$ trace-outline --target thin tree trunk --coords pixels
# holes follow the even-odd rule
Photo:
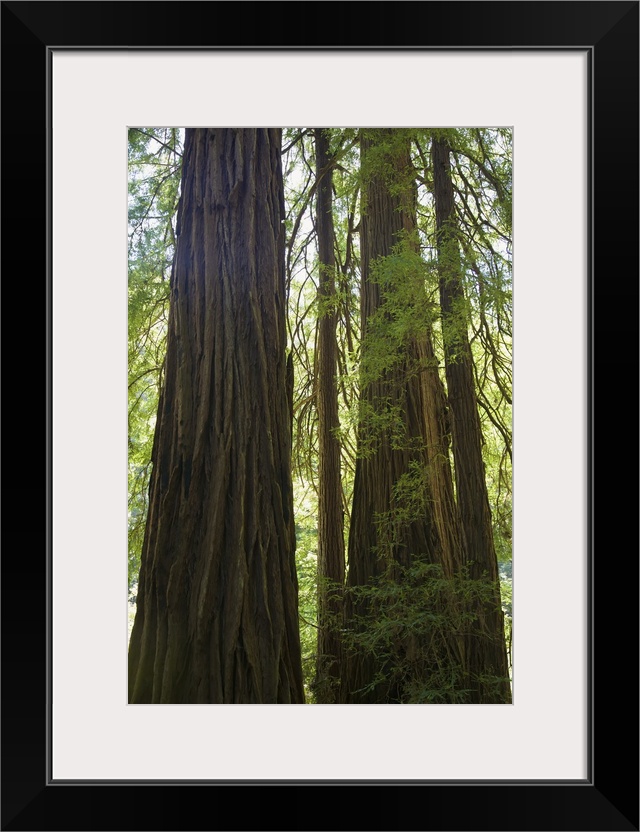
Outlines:
[[[424,368],[422,373],[424,432],[428,471],[432,497],[432,511],[438,534],[444,574],[450,578],[456,574],[466,559],[464,555],[465,538],[462,530],[460,514],[456,503],[450,459],[451,428],[448,401],[438,368],[438,362],[434,352],[432,332],[430,326],[423,339],[418,342]]]
[[[173,268],[165,382],[160,401],[154,444],[149,513],[142,556],[137,609],[129,650],[129,702],[134,703],[293,703],[304,701],[297,610],[297,588],[290,461],[291,443],[285,362],[284,204],[279,129],[187,129],[185,140],[179,234]]]
[[[329,139],[326,130],[318,128],[315,132],[317,187],[317,227],[319,258],[319,300],[320,304],[318,342],[317,377],[318,440],[318,650],[315,690],[317,701],[321,703],[335,702],[339,674],[340,636],[345,563],[341,476],[340,442],[336,433],[339,427],[338,395],[336,379],[337,361],[337,309],[335,299],[334,233],[332,211],[332,170],[329,155]]]
[[[499,574],[493,539],[491,515],[482,456],[482,434],[476,398],[471,349],[468,336],[466,307],[462,278],[462,267],[457,237],[453,188],[450,164],[450,148],[444,139],[433,138],[432,150],[439,272],[439,284],[445,352],[445,367],[449,401],[457,499],[466,541],[466,561],[470,579],[486,582],[486,598],[473,603],[476,621],[466,643],[466,661],[473,702],[510,702],[511,698],[499,587]]]

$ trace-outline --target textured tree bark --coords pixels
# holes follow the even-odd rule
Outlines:
[[[179,233],[173,267],[165,381],[160,400],[154,444],[149,513],[142,556],[137,609],[129,650],[129,702],[134,703],[295,703],[304,702],[297,609],[297,587],[290,459],[291,443],[285,348],[284,204],[279,129],[187,129],[185,139]]]
[[[459,554],[454,550],[459,541],[454,532],[438,526],[450,522],[433,507],[442,499],[436,490],[441,487],[436,478],[429,477],[429,493],[422,515],[409,521],[394,518],[396,510],[402,509],[395,486],[416,465],[425,472],[430,470],[430,462],[446,448],[443,432],[443,393],[427,335],[410,341],[402,359],[361,389],[361,399],[373,414],[396,413],[397,423],[380,429],[368,426],[366,419],[359,427],[359,452],[356,464],[352,513],[348,545],[348,590],[364,587],[395,563],[407,568],[415,561],[442,566],[449,575]],[[361,314],[363,361],[369,319],[383,304],[379,283],[371,279],[372,268],[378,259],[389,256],[403,232],[415,231],[415,198],[411,181],[400,184],[411,161],[406,147],[392,150],[385,162],[394,173],[393,182],[379,173],[365,177],[361,226]],[[389,669],[376,655],[361,652],[344,657],[340,700],[347,703],[382,703],[403,701],[404,692],[398,684],[385,681]],[[366,621],[377,613],[347,590],[345,615],[348,627],[359,630],[358,617]],[[390,137],[390,132],[381,131],[375,140],[364,134],[361,143],[363,163],[377,141]],[[420,645],[405,644],[401,650],[419,652]],[[457,654],[458,645],[452,641],[448,648],[451,654]],[[448,465],[446,469],[438,462],[438,472],[444,478]],[[420,365],[427,368],[422,375],[415,371]],[[369,449],[364,456],[361,449],[367,445]]]
[[[338,411],[338,393],[336,380],[337,360],[334,240],[332,209],[332,172],[329,154],[329,139],[325,129],[315,129],[317,192],[317,227],[319,258],[319,290],[320,312],[318,339],[317,380],[318,444],[318,649],[315,689],[317,703],[327,704],[335,701],[339,677],[340,636],[342,609],[342,593],[345,569],[344,525],[342,501],[340,444],[336,432],[340,425]]]
[[[498,566],[493,540],[491,516],[482,457],[482,434],[476,398],[471,349],[468,337],[461,263],[456,230],[454,196],[450,164],[450,148],[445,140],[433,138],[432,150],[439,272],[439,284],[445,352],[445,367],[451,418],[451,428],[457,498],[466,541],[466,561],[471,579],[486,581],[489,598],[485,603],[475,603],[473,611],[477,617],[466,643],[466,662],[472,703],[499,703],[511,701],[507,656],[500,599]]]
[[[422,386],[425,448],[427,459],[427,466],[432,498],[432,510],[439,540],[443,572],[449,578],[458,572],[466,559],[464,553],[465,540],[455,496],[450,458],[451,430],[448,400],[438,369],[438,362],[434,352],[432,331],[430,327],[418,344],[423,368],[420,378]]]

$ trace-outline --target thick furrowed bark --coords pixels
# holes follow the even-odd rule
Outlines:
[[[131,702],[262,703],[303,701],[298,625],[290,465],[290,419],[286,387],[283,201],[279,130],[192,129],[186,134],[179,234],[173,271],[165,382],[156,426],[148,524],[142,558],[138,610],[131,638],[129,676]]]

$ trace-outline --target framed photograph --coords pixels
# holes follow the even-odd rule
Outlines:
[[[45,534],[36,536],[27,517],[25,556],[4,552],[2,829],[213,829],[638,830],[637,545],[630,552],[626,478],[627,436],[637,436],[637,414],[629,396],[630,332],[637,332],[638,246],[638,2],[571,2],[226,3],[3,2],[5,165],[5,285],[20,285],[22,295],[7,308],[24,308],[24,271],[35,286],[28,303],[40,300],[46,362],[46,441],[37,451],[46,462],[45,498],[24,500],[46,512]],[[267,705],[128,705],[126,606],[127,129],[131,127],[294,127],[319,125],[346,127],[499,127],[513,130],[514,324],[514,656],[512,705],[344,705],[273,708]],[[28,466],[20,466],[18,493],[32,494],[35,478]]]

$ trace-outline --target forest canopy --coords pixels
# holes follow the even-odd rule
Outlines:
[[[129,649],[129,702],[413,704],[511,703],[512,263],[512,132],[506,128],[347,128],[195,129],[142,127],[129,129],[128,327],[129,595],[135,614]]]

